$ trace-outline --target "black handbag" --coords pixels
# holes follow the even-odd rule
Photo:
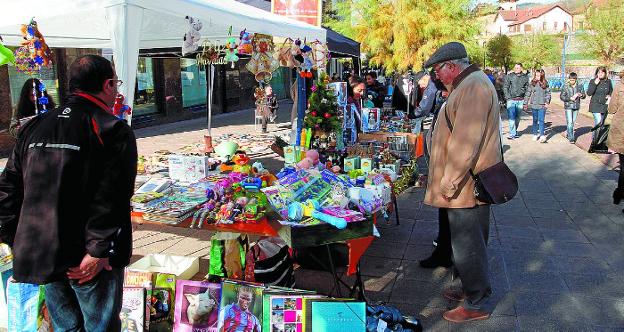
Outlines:
[[[474,190],[474,194],[476,199],[484,203],[491,204],[502,204],[507,202],[512,199],[517,194],[518,188],[518,181],[515,175],[504,162],[502,147],[501,142],[501,162],[489,167],[476,175],[470,168],[469,172],[475,183]],[[445,108],[444,108],[445,117],[449,128],[452,133],[453,128]]]

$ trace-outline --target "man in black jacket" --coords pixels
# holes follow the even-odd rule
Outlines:
[[[63,106],[38,116],[25,124],[19,132],[17,143],[0,178],[0,240],[13,248],[14,279],[19,282],[45,285],[46,302],[55,330],[118,331],[123,285],[123,268],[129,263],[132,247],[130,204],[136,173],[137,152],[134,134],[128,125],[110,113],[121,84],[109,60],[96,55],[79,57],[71,66],[69,87],[72,94]]]
[[[503,87],[503,91],[507,106],[509,125],[509,133],[507,138],[511,140],[519,137],[517,130],[519,125],[521,113],[524,105],[524,99],[528,90],[529,82],[528,73],[524,73],[523,70],[522,64],[517,63],[514,68],[514,72],[506,75]]]

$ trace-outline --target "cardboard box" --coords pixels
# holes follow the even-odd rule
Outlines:
[[[344,158],[344,172],[348,172],[352,170],[360,169],[360,161],[361,161],[359,156],[355,157]]]
[[[364,172],[366,173],[370,173],[372,171],[373,167],[373,160],[370,158],[362,158],[360,163],[361,165],[360,169]]]
[[[396,174],[400,174],[400,170],[401,162],[400,160],[396,160],[394,163],[390,164],[384,164],[380,165],[380,169],[387,168],[385,169],[390,169],[396,173]]]
[[[209,174],[209,158],[206,156],[195,156],[173,155],[169,155],[169,176],[171,179],[187,183],[191,183],[196,182],[203,178],[207,177]]]
[[[132,264],[128,266],[128,270],[134,271],[151,272],[169,274],[173,274],[179,279],[189,280],[199,272],[199,261],[197,257],[188,257],[159,254],[152,254],[144,257]]]
[[[297,147],[290,145],[289,146],[285,146],[283,149],[284,153],[285,164],[290,165],[294,164],[298,162],[299,152]]]

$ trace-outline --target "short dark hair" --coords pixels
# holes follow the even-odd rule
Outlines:
[[[103,57],[91,54],[79,57],[71,64],[69,72],[69,89],[71,93],[77,90],[87,92],[96,93],[102,91],[103,84],[105,81],[113,78],[115,74],[113,67],[110,61]]]
[[[520,65],[518,66],[523,67],[523,64],[519,62],[514,65]]]
[[[358,76],[352,76],[349,78],[348,95],[349,96],[353,97],[354,96],[354,92],[353,91],[357,86],[361,84],[365,84],[364,80],[363,80]]]
[[[364,76],[370,76],[374,79],[378,78],[377,77],[377,73],[373,71],[371,71],[365,74],[367,75]]]
[[[569,79],[577,79],[578,77],[578,76],[575,72],[571,72],[569,75]]]

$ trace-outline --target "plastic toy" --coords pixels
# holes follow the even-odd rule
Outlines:
[[[125,97],[121,94],[118,94],[115,100],[115,102],[113,108],[113,115],[114,115],[120,119],[124,119],[124,115],[130,115],[131,113],[131,108],[127,105],[124,104]]]
[[[240,43],[238,47],[238,54],[241,55],[251,55],[253,50],[252,43],[252,39],[253,35],[245,30],[244,28],[244,30],[240,32]]]
[[[311,217],[327,223],[332,225],[340,229],[344,229],[347,225],[347,221],[343,218],[336,217],[319,211],[320,207],[318,201],[314,200],[309,200],[304,203],[296,202],[292,202],[288,207],[288,219],[295,221],[301,221],[305,217]]]
[[[222,162],[226,162],[230,160],[238,149],[238,144],[234,142],[230,141],[224,141],[217,145],[214,149],[216,154]]]
[[[183,37],[182,56],[195,51],[199,48],[199,42],[201,38],[200,30],[202,29],[203,25],[198,19],[190,16],[186,16],[186,21],[187,19],[189,25],[189,29]]]
[[[29,52],[34,65],[40,68],[49,66],[51,63],[52,53],[47,44],[43,36],[38,29],[37,22],[32,18],[30,23],[21,27],[21,31],[24,40],[22,44]]]
[[[241,186],[246,190],[255,191],[257,191],[262,188],[262,179],[255,177],[248,177],[241,182]]]

